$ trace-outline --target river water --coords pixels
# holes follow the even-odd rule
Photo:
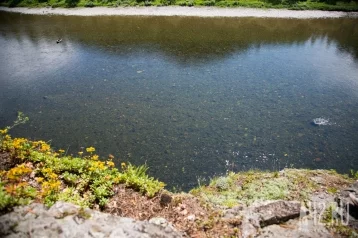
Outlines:
[[[21,111],[31,118],[29,122],[14,129],[12,135],[49,141],[57,149],[65,149],[68,154],[76,154],[84,147],[94,146],[99,155],[114,154],[116,162],[147,163],[151,175],[167,183],[169,190],[173,187],[186,190],[197,185],[197,180],[223,174],[228,170],[236,171],[254,169],[280,170],[286,167],[335,169],[340,172],[348,173],[350,169],[358,170],[358,19],[316,19],[312,20],[282,19],[167,17],[129,17],[111,16],[93,17],[24,15],[0,12],[0,128],[9,125],[15,120],[17,111]],[[321,117],[329,121],[329,125],[314,126],[312,120]],[[55,43],[61,37],[62,43]]]

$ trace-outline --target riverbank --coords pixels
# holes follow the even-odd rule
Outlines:
[[[93,147],[89,147],[74,156],[61,149],[56,151],[44,141],[33,141],[23,138],[12,138],[8,133],[10,127],[0,130],[0,236],[9,237],[25,235],[51,237],[57,234],[64,234],[68,237],[76,237],[91,234],[95,236],[122,237],[144,236],[157,237],[316,237],[355,236],[358,230],[357,202],[358,192],[357,172],[352,171],[351,176],[339,174],[333,170],[316,170],[286,169],[274,172],[250,171],[237,173],[229,172],[224,176],[214,178],[205,186],[198,181],[198,187],[187,193],[173,193],[164,189],[164,184],[146,174],[146,166],[137,167],[123,162],[116,168],[112,155],[100,160]],[[15,124],[21,124],[28,119],[20,117]]]
[[[301,11],[282,9],[264,9],[242,8],[228,8],[206,7],[189,7],[168,6],[164,7],[118,7],[114,8],[106,7],[84,8],[33,8],[15,7],[17,8],[0,7],[0,11],[19,13],[24,14],[47,15],[87,16],[164,16],[174,16],[197,17],[248,17],[271,18],[290,18],[303,19],[326,18],[358,17],[358,12],[325,11],[313,10],[301,10]]]

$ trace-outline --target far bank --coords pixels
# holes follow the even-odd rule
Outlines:
[[[306,19],[329,18],[340,18],[349,17],[358,18],[358,12],[334,11],[306,10],[272,9],[244,8],[243,7],[231,8],[207,7],[195,7],[167,6],[160,7],[154,6],[145,7],[143,6],[137,6],[125,7],[121,6],[117,7],[106,7],[102,6],[90,8],[86,7],[66,8],[42,7],[42,5],[36,5],[36,7],[16,7],[12,8],[1,6],[0,11],[19,13],[23,14],[44,15],[57,15],[80,16],[172,16],[195,17],[229,17],[233,18],[246,17],[271,18],[285,18]],[[358,10],[358,5],[355,3],[355,10]]]

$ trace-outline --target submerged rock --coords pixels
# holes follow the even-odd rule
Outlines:
[[[320,126],[331,125],[330,121],[328,120],[330,119],[320,118],[317,118],[313,119],[312,123],[317,126]]]

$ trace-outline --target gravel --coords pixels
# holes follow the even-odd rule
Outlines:
[[[57,8],[19,8],[21,7],[14,8],[0,7],[0,11],[15,12],[25,14],[48,15],[88,16],[108,16],[112,15],[125,16],[170,16],[203,17],[249,17],[272,18],[295,18],[299,19],[326,18],[358,17],[358,12],[353,12],[325,11],[307,10],[301,11],[281,9],[263,9],[241,8],[227,8],[205,7],[187,7],[169,6],[167,7],[124,7],[110,8],[106,7],[84,8],[75,8],[71,9]]]

